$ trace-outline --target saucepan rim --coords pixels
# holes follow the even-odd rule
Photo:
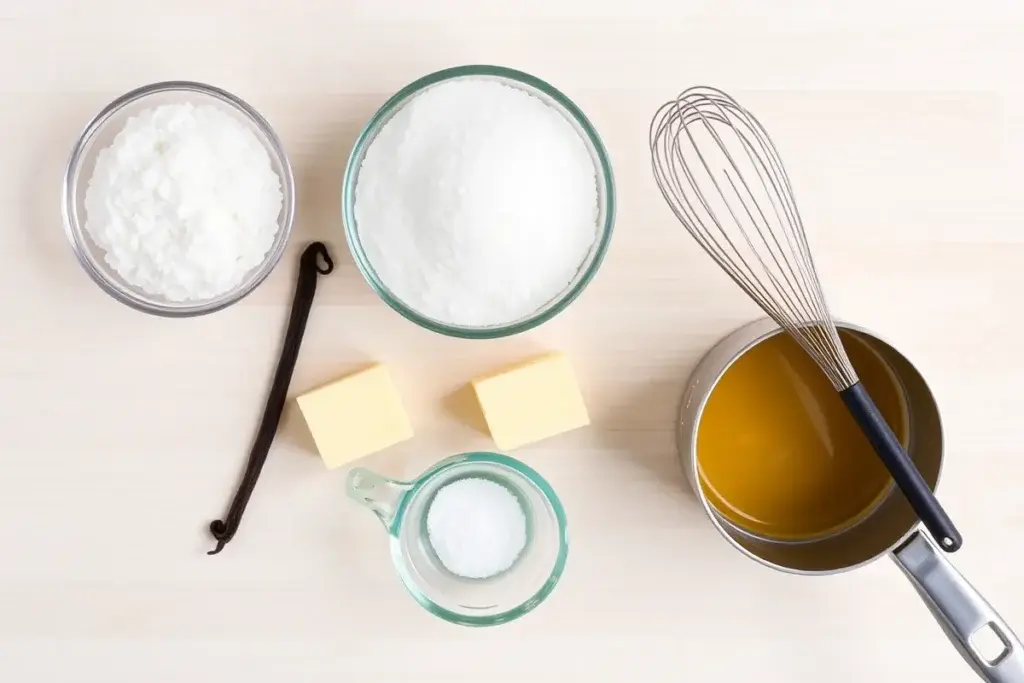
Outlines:
[[[757,345],[784,331],[769,318],[763,317],[752,321],[726,334],[703,355],[689,377],[680,408],[677,423],[677,447],[690,484],[706,515],[719,533],[738,551],[761,564],[776,570],[796,575],[817,576],[840,574],[860,568],[891,554],[905,544],[921,526],[920,520],[913,521],[903,533],[883,550],[857,563],[823,570],[808,570],[781,565],[766,559],[746,548],[735,539],[708,500],[700,485],[697,467],[697,431],[708,400],[722,377],[739,359]],[[884,344],[897,354],[920,376],[928,398],[935,407],[939,440],[943,440],[942,421],[933,392],[918,367],[897,347],[884,337],[869,328],[842,320],[835,320],[836,327],[867,336]],[[702,380],[697,376],[705,374],[703,366],[717,349],[731,340],[742,335],[745,331],[752,336],[715,371],[713,379],[700,386],[694,384]],[[944,457],[940,451],[934,491],[940,484]],[[696,390],[701,395],[695,408],[690,406]],[[747,531],[737,527],[738,532],[749,535]],[[685,418],[692,413],[692,419]]]

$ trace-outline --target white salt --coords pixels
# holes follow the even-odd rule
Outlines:
[[[481,579],[496,575],[512,566],[526,545],[526,519],[518,499],[505,487],[491,480],[480,478],[462,478],[446,485],[437,492],[427,512],[427,528],[429,541],[439,559],[448,571],[465,578]]]
[[[465,78],[441,83],[412,98],[381,130],[367,150],[356,182],[354,207],[359,239],[374,270],[385,286],[408,307],[429,318],[457,326],[482,327],[508,324],[534,313],[562,293],[578,273],[598,235],[599,196],[594,162],[579,133],[556,109],[523,90],[482,78]]]
[[[171,301],[201,300],[215,298],[238,286],[249,271],[260,265],[273,245],[279,226],[279,217],[283,201],[281,183],[265,147],[250,129],[214,105],[167,104],[143,111],[129,120],[110,146],[100,152],[85,197],[86,231],[105,254],[105,261],[129,284]]]

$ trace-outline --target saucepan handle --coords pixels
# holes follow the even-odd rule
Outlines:
[[[895,561],[904,572],[956,648],[983,680],[992,683],[1024,683],[1024,647],[1010,628],[982,596],[973,587],[946,559],[927,534],[915,532],[913,536],[893,554]]]

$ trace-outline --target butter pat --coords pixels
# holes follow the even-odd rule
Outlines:
[[[328,468],[336,468],[359,458],[410,438],[414,433],[386,366],[375,365],[299,396],[296,400],[319,453]]]
[[[561,353],[552,353],[526,362],[492,375],[473,380],[472,384],[492,438],[500,449],[508,450],[589,424],[589,417],[577,384],[576,378],[568,359]]]

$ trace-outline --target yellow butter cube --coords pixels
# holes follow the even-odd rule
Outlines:
[[[412,428],[387,368],[381,364],[365,369],[297,397],[297,403],[320,455],[328,468],[335,468],[367,455],[408,439],[414,434]]]
[[[552,353],[534,359],[492,375],[473,380],[472,384],[492,437],[500,449],[508,450],[589,424],[589,417],[569,361],[562,353]]]

